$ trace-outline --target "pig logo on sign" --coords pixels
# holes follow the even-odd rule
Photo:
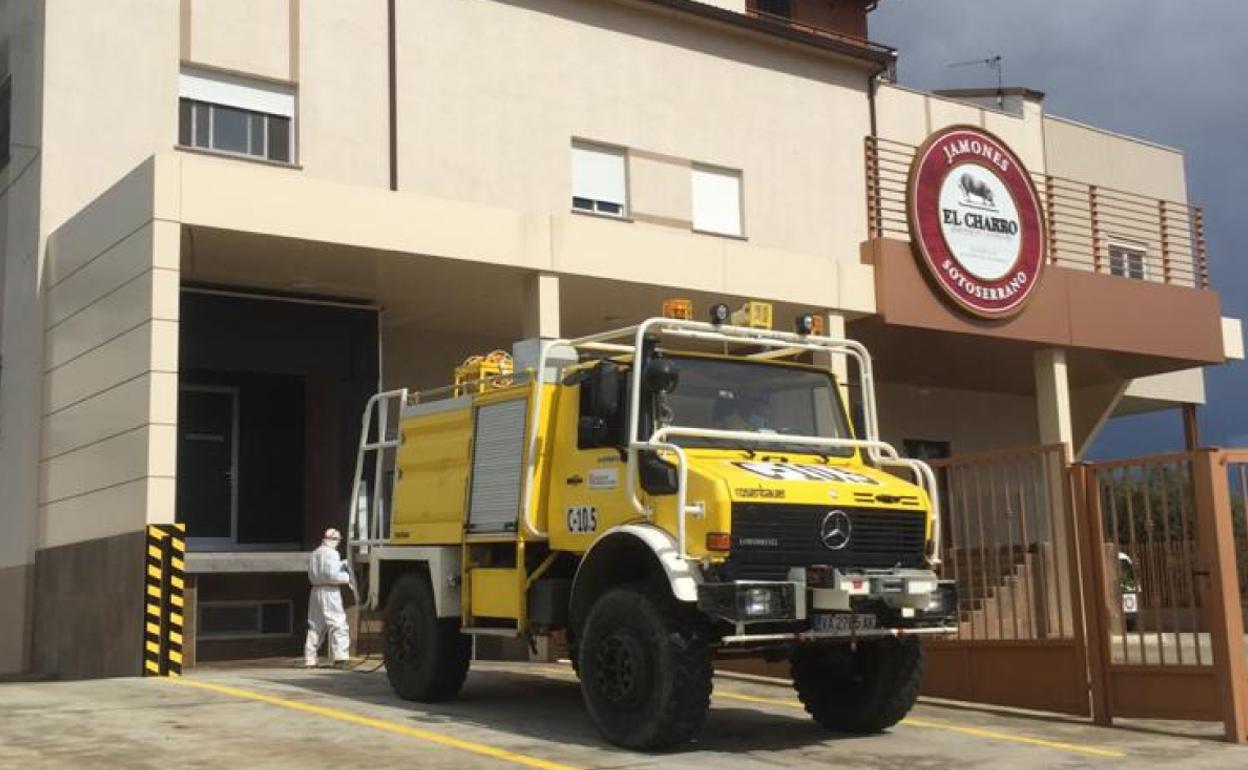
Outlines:
[[[978,198],[980,202],[986,205],[994,205],[993,193],[987,183],[982,181],[976,180],[970,173],[963,173],[960,178],[959,185],[965,200],[969,202],[973,198]]]

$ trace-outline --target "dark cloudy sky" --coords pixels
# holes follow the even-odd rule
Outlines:
[[[1248,43],[1248,0],[883,0],[871,18],[871,38],[899,49],[899,79],[902,84],[925,89],[996,85],[995,74],[984,67],[949,68],[951,63],[1003,55],[1005,83],[1045,91],[1048,112],[1176,147],[1185,152],[1190,200],[1206,209],[1212,281],[1222,300],[1223,315],[1248,319]],[[1203,443],[1248,446],[1248,365],[1239,363],[1205,371],[1208,405],[1201,408],[1200,425]],[[1173,411],[1112,421],[1092,452],[1097,456],[1122,456],[1182,448],[1181,418]]]

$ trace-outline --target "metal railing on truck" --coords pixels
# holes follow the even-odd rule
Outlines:
[[[925,489],[933,507],[933,563],[940,562],[939,497],[934,473],[925,462],[902,457],[891,445],[880,440],[871,356],[863,344],[853,340],[671,318],[652,318],[635,325],[575,339],[545,341],[541,344],[530,424],[527,481],[523,498],[522,517],[530,533],[543,538],[547,534],[536,526],[531,496],[537,461],[537,431],[541,410],[542,388],[551,351],[559,346],[595,353],[637,356],[651,334],[661,339],[752,345],[765,350],[744,356],[757,361],[806,352],[818,352],[850,358],[856,363],[863,406],[865,437],[860,439],[783,435],[709,429],[672,425],[658,427],[649,437],[640,436],[640,414],[643,373],[640,366],[633,366],[630,375],[627,441],[626,491],[634,511],[649,519],[654,512],[639,499],[636,488],[641,451],[667,452],[676,459],[678,481],[676,496],[678,558],[688,559],[685,517],[702,513],[687,504],[688,461],[683,449],[669,438],[698,437],[790,445],[799,444],[817,448],[847,448],[865,451],[869,461],[883,468],[895,468],[910,472],[917,484]]]

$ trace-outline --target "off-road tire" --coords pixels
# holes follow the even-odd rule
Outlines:
[[[648,587],[637,583],[608,591],[594,603],[578,641],[579,669],[583,699],[592,720],[609,742],[631,749],[650,750],[672,748],[693,739],[706,720],[712,687],[712,657],[701,616],[670,597],[667,585]]]
[[[423,575],[409,574],[402,577],[390,592],[384,615],[384,659],[387,676],[394,691],[403,699],[422,702],[439,702],[455,697],[461,688],[469,667],[472,647],[470,637],[459,633],[459,619],[438,619],[430,585]]]
[[[848,645],[809,647],[796,650],[791,660],[791,674],[797,693],[807,712],[822,726],[833,731],[855,733],[876,733],[893,726],[907,714],[917,700],[923,671],[923,648],[916,636],[859,643],[853,652]]]

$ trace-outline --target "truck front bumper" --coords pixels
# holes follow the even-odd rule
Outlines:
[[[866,638],[915,634],[948,634],[956,631],[958,600],[955,582],[939,580],[932,571],[908,569],[851,571],[842,573],[836,570],[814,572],[794,568],[788,581],[738,581],[701,584],[698,589],[698,609],[708,615],[731,624],[735,632],[720,638],[724,644],[783,641],[812,641],[821,639]],[[836,623],[821,622],[831,615],[847,616]]]

